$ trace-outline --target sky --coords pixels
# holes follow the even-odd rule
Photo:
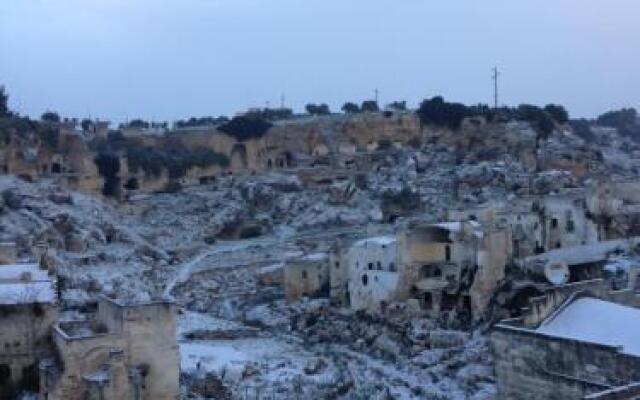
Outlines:
[[[191,116],[228,115],[251,107],[278,106],[284,93],[285,104],[298,112],[309,102],[326,102],[335,111],[346,101],[360,102],[373,97],[377,88],[381,105],[396,100],[405,100],[414,107],[423,99],[442,94],[447,100],[472,104],[493,102],[492,67],[498,66],[501,105],[561,103],[576,117],[592,117],[612,108],[640,107],[640,1],[636,0],[189,0],[0,0],[0,82],[9,91],[11,109],[34,117],[49,109],[69,117],[89,117],[120,121],[136,118],[170,121]]]

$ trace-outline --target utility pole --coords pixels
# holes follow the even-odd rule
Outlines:
[[[493,74],[492,78],[494,82],[494,108],[497,109],[499,104],[498,91],[498,84],[499,72],[496,66],[493,69]]]

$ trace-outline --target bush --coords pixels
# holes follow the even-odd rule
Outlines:
[[[60,119],[59,115],[56,112],[48,111],[41,115],[41,120],[47,122],[55,123],[59,123]]]
[[[583,119],[578,120],[571,120],[570,125],[573,131],[573,133],[587,142],[592,142],[596,140],[596,136],[591,129],[590,124],[587,120]]]
[[[379,111],[379,107],[377,102],[373,100],[366,100],[368,101],[363,101],[361,107],[362,112],[377,112]]]
[[[349,114],[356,114],[361,112],[360,107],[356,104],[352,102],[346,102],[342,107],[341,109],[344,113]]]
[[[308,114],[315,115],[328,115],[331,113],[328,105],[323,103],[318,105],[314,104],[308,104],[305,106],[305,110],[306,110]]]
[[[439,96],[436,96],[429,100],[424,100],[420,105],[417,111],[420,120],[423,125],[432,125],[444,127],[447,127],[453,130],[459,129],[464,118],[468,117],[472,114],[470,109],[465,105],[458,103],[451,103],[445,102],[443,98]]]
[[[596,122],[600,125],[620,129],[618,128],[636,125],[638,116],[637,111],[633,108],[624,108],[620,110],[610,111],[598,116]]]
[[[120,179],[118,175],[120,171],[120,165],[119,158],[113,154],[105,153],[99,153],[94,160],[94,161],[98,169],[99,174],[104,178],[103,195],[108,196],[115,196],[119,195],[119,187]]]
[[[271,123],[259,117],[242,116],[232,118],[231,121],[220,126],[218,130],[235,138],[240,141],[243,141],[264,136],[271,127]]]
[[[549,104],[544,107],[544,111],[546,111],[556,122],[560,124],[566,124],[569,120],[569,114],[563,106],[553,104]]]
[[[225,116],[221,116],[216,118],[214,117],[202,117],[198,118],[196,117],[192,117],[187,120],[180,120],[175,123],[176,128],[199,127],[214,126],[228,122],[230,120]]]
[[[518,119],[525,121],[530,122],[541,138],[547,138],[552,133],[555,128],[554,120],[552,118],[546,111],[541,108],[534,105],[524,104],[517,107],[516,114]]]
[[[597,117],[597,123],[600,125],[615,128],[617,129],[620,135],[629,137],[634,140],[640,141],[640,125],[638,122],[638,116],[637,111],[633,108],[624,108],[617,111],[610,111]]]

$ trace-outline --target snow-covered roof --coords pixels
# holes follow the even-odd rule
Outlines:
[[[640,356],[640,310],[635,308],[625,306],[593,298],[583,297],[572,302],[559,312],[543,323],[537,328],[536,332],[558,337],[605,345],[622,347],[624,353]]]
[[[0,265],[0,284],[4,281],[23,281],[26,273],[30,275],[30,280],[45,280],[49,279],[48,272],[45,270],[40,268],[38,264],[32,263],[21,264]]]
[[[15,264],[11,265],[0,265],[0,305],[43,303],[50,303],[55,301],[56,295],[54,280],[49,276],[47,271],[40,268],[38,264]]]
[[[363,247],[368,245],[368,244],[381,246],[393,244],[397,241],[395,236],[379,236],[377,237],[372,237],[363,239],[356,242],[353,246]]]

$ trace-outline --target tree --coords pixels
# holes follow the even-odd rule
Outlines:
[[[377,112],[379,111],[379,107],[376,101],[374,100],[367,100],[362,102],[361,109],[364,112]]]
[[[0,118],[4,117],[8,117],[11,114],[8,108],[8,95],[6,94],[4,86],[0,86]]]
[[[309,114],[314,115],[328,115],[331,113],[328,105],[323,103],[318,105],[314,104],[306,104],[305,109]]]
[[[150,127],[150,123],[142,120],[140,119],[135,119],[131,121],[126,125],[130,128],[143,129],[147,129]]]
[[[104,178],[103,193],[106,196],[118,196],[120,187],[119,186],[120,179],[118,175],[120,171],[120,163],[119,158],[115,155],[107,153],[100,153],[95,157],[94,162],[98,168],[99,174]]]
[[[218,130],[231,136],[236,138],[237,140],[242,141],[254,138],[258,138],[264,136],[269,129],[271,128],[272,124],[262,118],[249,116],[238,116],[233,118],[228,122],[218,127]]]
[[[420,105],[417,111],[419,117],[422,124],[425,125],[431,124],[436,126],[447,127],[453,130],[459,129],[464,118],[472,115],[471,110],[465,105],[458,103],[451,103],[445,102],[441,96],[436,96],[429,100],[424,100]]]
[[[556,122],[560,124],[566,124],[569,120],[569,115],[567,111],[563,106],[554,104],[549,104],[544,107],[544,111],[546,111]]]
[[[55,112],[51,111],[47,111],[41,115],[41,120],[47,122],[55,123],[59,123],[60,119],[59,115]]]
[[[535,130],[537,131],[541,138],[545,139],[552,133],[555,128],[554,121],[550,114],[538,106],[526,104],[521,104],[516,111],[517,118],[521,120],[530,122]]]
[[[360,109],[358,105],[352,102],[345,102],[341,109],[344,113],[349,114],[355,114],[360,113]]]

